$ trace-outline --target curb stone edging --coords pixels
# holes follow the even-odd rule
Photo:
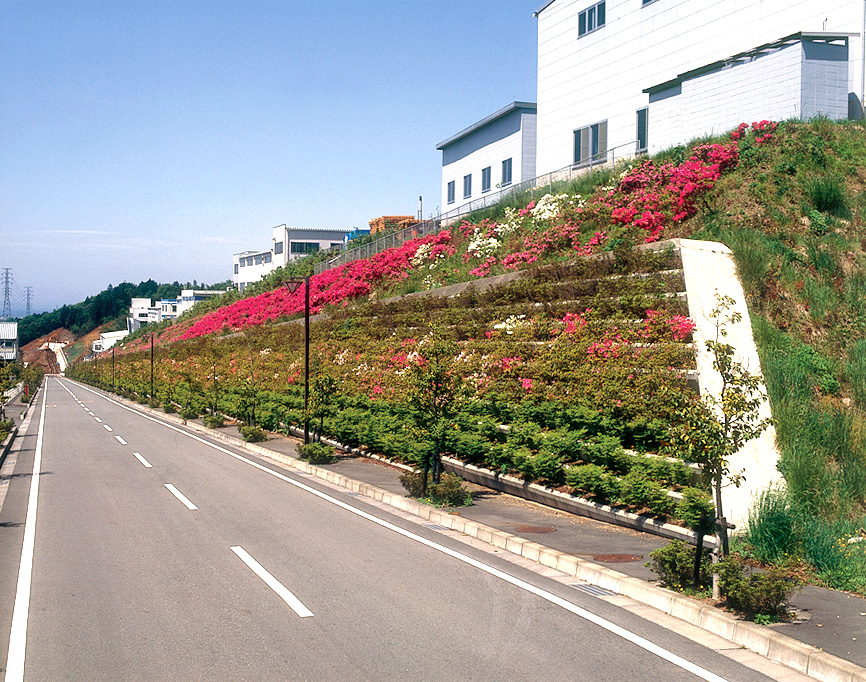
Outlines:
[[[760,655],[822,682],[866,682],[866,669],[768,628],[745,621],[718,609],[672,591],[620,573],[592,562],[438,509],[280,453],[258,444],[253,444],[145,406],[135,404],[136,409],[147,411],[167,421],[185,425],[192,430],[249,451],[424,519],[474,538],[657,609],[695,626],[711,632]]]

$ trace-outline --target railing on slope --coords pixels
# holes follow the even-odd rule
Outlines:
[[[636,140],[609,149],[605,154],[591,157],[588,163],[570,165],[566,167],[502,189],[462,205],[436,217],[389,233],[370,243],[340,253],[335,257],[315,264],[313,271],[317,274],[353,261],[368,258],[387,249],[402,245],[406,241],[427,235],[455,222],[462,216],[499,204],[506,198],[525,192],[530,192],[533,200],[537,190],[551,191],[554,183],[569,182],[575,178],[602,167],[614,167],[617,161],[636,156],[635,150]],[[620,151],[617,157],[617,150],[630,149],[628,152]]]

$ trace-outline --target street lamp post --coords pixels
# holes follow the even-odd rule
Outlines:
[[[304,318],[305,322],[304,345],[304,444],[309,444],[309,360],[310,338],[310,296],[309,275],[303,278],[291,278],[284,282],[284,286],[290,293],[294,293],[303,283],[305,291],[305,297]]]
[[[152,402],[154,399],[154,336],[155,335],[151,334],[150,339],[150,363],[151,367],[150,376],[150,401]]]
[[[115,356],[115,352],[116,348],[112,347],[112,390],[116,393],[116,373]]]

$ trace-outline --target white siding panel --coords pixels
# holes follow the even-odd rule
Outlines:
[[[538,175],[563,168],[572,162],[572,130],[604,119],[609,121],[609,149],[634,141],[634,112],[648,104],[643,89],[666,82],[677,75],[801,31],[862,32],[863,0],[736,0],[660,0],[643,8],[638,0],[607,0],[605,27],[578,40],[578,13],[592,4],[592,0],[557,0],[538,15],[538,140],[536,167]],[[863,36],[852,40],[849,51],[849,91],[859,93]],[[660,129],[654,115],[649,128],[649,144],[659,146],[655,136]]]

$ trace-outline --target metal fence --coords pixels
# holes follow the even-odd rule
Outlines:
[[[436,217],[404,228],[389,232],[378,239],[362,246],[340,252],[334,257],[315,264],[314,268],[315,274],[358,260],[368,258],[387,249],[400,246],[407,241],[438,231],[442,227],[454,224],[463,216],[501,203],[509,197],[526,193],[530,193],[530,200],[534,200],[536,196],[551,192],[555,183],[567,183],[580,176],[603,167],[613,168],[619,160],[636,157],[636,140],[608,149],[605,154],[592,157],[587,164],[573,165],[539,176],[518,184],[509,186],[462,205]]]

